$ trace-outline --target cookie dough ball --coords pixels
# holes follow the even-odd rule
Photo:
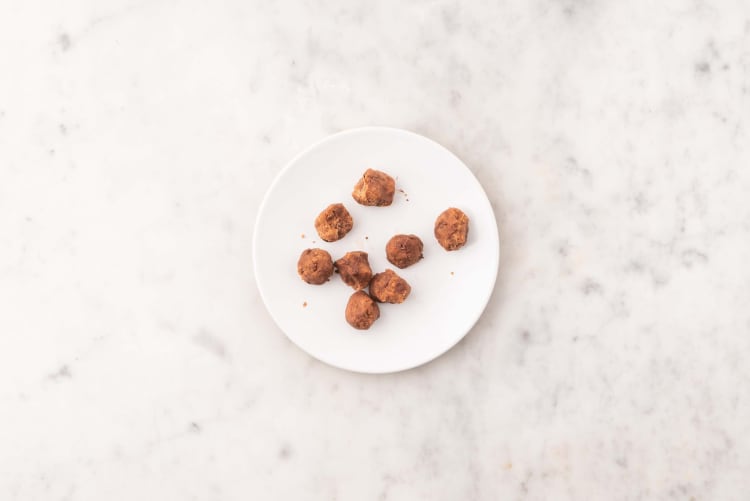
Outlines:
[[[347,252],[342,258],[337,260],[334,264],[342,279],[346,284],[352,287],[356,290],[360,290],[367,287],[372,277],[372,270],[369,264],[367,252],[359,251]]]
[[[403,303],[411,292],[411,288],[407,281],[400,277],[392,269],[386,269],[386,271],[375,275],[370,284],[370,294],[376,301],[397,304]]]
[[[423,242],[414,234],[406,235],[400,234],[393,237],[389,240],[386,246],[386,256],[389,262],[402,269],[407,267],[417,262],[423,258]]]
[[[393,200],[395,191],[395,182],[393,178],[386,173],[368,168],[357,183],[352,194],[353,198],[359,203],[366,206],[390,206]]]
[[[379,307],[368,294],[363,291],[358,291],[351,296],[346,307],[345,313],[346,321],[353,327],[357,329],[364,330],[369,329],[375,321],[379,318],[380,314]]]
[[[458,250],[465,245],[469,227],[469,218],[465,213],[456,208],[448,208],[438,216],[435,222],[434,230],[434,234],[439,244],[448,251]]]
[[[351,216],[343,204],[339,203],[335,204],[331,204],[318,215],[315,221],[315,227],[321,239],[327,242],[331,242],[336,241],[344,237],[353,228],[353,221]]]
[[[297,266],[298,273],[302,280],[310,284],[317,285],[325,283],[333,273],[333,264],[331,256],[327,251],[317,248],[304,250],[300,256]]]

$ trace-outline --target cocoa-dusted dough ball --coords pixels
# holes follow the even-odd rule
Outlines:
[[[343,204],[337,203],[330,205],[319,214],[315,221],[315,227],[321,239],[327,242],[331,242],[336,241],[344,237],[353,228],[353,221],[351,216]]]
[[[448,208],[439,215],[435,222],[434,230],[434,234],[439,244],[448,251],[458,250],[465,245],[469,227],[469,219],[467,215],[459,209],[455,208]]]
[[[374,322],[379,318],[380,314],[379,307],[368,294],[363,291],[356,291],[349,299],[345,312],[346,321],[353,327],[357,329],[364,330],[369,329]]]
[[[297,268],[298,273],[302,280],[310,284],[317,285],[325,283],[333,273],[333,264],[331,256],[326,250],[316,248],[307,249],[302,252],[298,261]]]
[[[372,277],[372,270],[369,264],[367,252],[353,251],[347,253],[341,258],[337,260],[334,264],[344,282],[356,290],[360,290],[367,287]]]
[[[408,235],[399,234],[391,238],[386,245],[386,256],[389,262],[402,269],[407,267],[417,262],[423,258],[423,243],[417,236],[412,234]]]
[[[393,178],[387,174],[383,172],[371,169],[367,169],[355,186],[352,195],[355,200],[362,205],[371,206],[390,206],[393,200],[395,191],[395,182]]]
[[[386,269],[384,272],[376,274],[372,279],[369,290],[371,295],[376,301],[397,304],[403,303],[411,292],[411,288],[407,281],[402,278],[390,269]]]

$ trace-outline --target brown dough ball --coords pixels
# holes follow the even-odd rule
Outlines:
[[[317,285],[325,283],[333,273],[333,264],[331,256],[327,251],[317,248],[307,249],[302,252],[298,261],[297,268],[298,273],[302,280],[310,284]]]
[[[439,244],[448,251],[458,250],[465,245],[469,227],[469,218],[465,213],[456,208],[448,208],[438,216],[435,222],[434,230],[434,234]]]
[[[331,242],[336,241],[344,237],[353,228],[353,221],[351,216],[343,204],[339,203],[335,204],[331,204],[318,215],[315,221],[315,227],[321,239],[327,242]]]
[[[350,297],[346,307],[345,313],[346,321],[353,327],[357,329],[364,330],[369,329],[374,322],[379,318],[380,314],[379,307],[368,294],[363,291],[357,291]]]
[[[370,294],[376,301],[397,304],[403,303],[411,292],[411,288],[407,281],[400,277],[392,269],[386,269],[386,271],[375,275],[370,284]]]
[[[393,178],[387,174],[383,172],[371,169],[367,169],[355,186],[352,195],[355,200],[362,205],[371,206],[390,206],[393,200],[395,191],[395,182]]]
[[[393,237],[389,240],[386,246],[386,255],[389,262],[402,269],[407,267],[417,262],[423,258],[423,242],[415,235],[405,235],[401,234]]]
[[[372,277],[372,270],[369,264],[367,252],[359,251],[347,252],[342,258],[334,262],[335,266],[344,282],[356,290],[360,290],[367,287]]]

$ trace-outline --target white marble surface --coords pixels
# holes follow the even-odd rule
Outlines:
[[[83,1],[52,2],[0,0],[0,499],[7,500],[569,500],[748,500],[750,487],[750,3],[737,1],[512,0],[503,2],[424,1],[412,2]],[[298,350],[274,326],[260,301],[251,269],[251,235],[260,198],[282,165],[304,146],[334,131],[372,123],[408,128],[439,140],[466,161],[486,188],[498,216],[502,257],[498,284],[485,315],[460,345],[433,363],[405,373],[373,377],[332,370]]]

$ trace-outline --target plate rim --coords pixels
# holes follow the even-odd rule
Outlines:
[[[486,310],[496,286],[499,268],[500,252],[499,234],[494,210],[486,192],[474,173],[458,156],[449,149],[433,139],[407,129],[388,126],[363,126],[343,130],[323,137],[309,145],[291,158],[276,175],[266,190],[257,211],[252,236],[253,240],[252,249],[254,281],[264,307],[276,326],[294,346],[312,358],[332,367],[343,370],[363,374],[388,374],[402,372],[428,364],[451,350],[472,331]],[[455,341],[441,350],[433,351],[423,360],[415,363],[410,362],[394,369],[363,369],[332,361],[323,356],[311,353],[296,342],[280,325],[268,303],[268,299],[260,285],[258,270],[258,231],[260,219],[264,213],[271,193],[284,176],[298,160],[310,152],[328,142],[347,135],[377,131],[414,136],[419,139],[428,141],[454,158],[469,174],[471,178],[477,184],[489,207],[494,229],[492,233],[493,240],[492,281],[481,308],[472,320],[465,332],[456,337]]]

